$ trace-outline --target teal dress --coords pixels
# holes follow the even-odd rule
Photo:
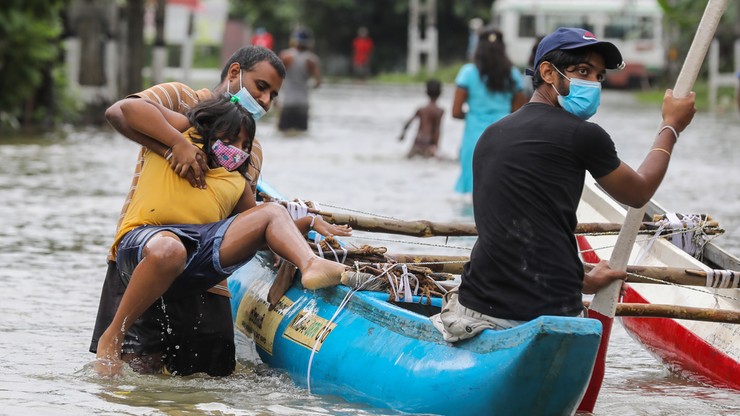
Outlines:
[[[522,76],[518,68],[512,66],[511,77],[514,82],[514,89],[510,92],[493,92],[488,89],[475,64],[469,63],[462,66],[455,79],[456,86],[467,90],[468,95],[467,99],[468,109],[465,119],[465,127],[459,156],[461,167],[461,173],[455,186],[455,191],[465,194],[473,191],[472,161],[474,149],[480,136],[487,127],[510,113],[512,100],[514,93],[523,90]]]

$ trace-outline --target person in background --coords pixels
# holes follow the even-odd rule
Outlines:
[[[507,56],[501,32],[492,28],[486,28],[480,32],[473,63],[468,63],[462,66],[455,79],[456,86],[452,108],[452,118],[465,120],[465,127],[459,155],[461,172],[454,189],[460,194],[470,194],[473,189],[472,162],[473,152],[480,135],[488,126],[514,111],[524,103],[525,98],[522,92],[522,77],[519,70],[513,65]],[[467,103],[467,111],[463,107]]]
[[[256,46],[260,46],[268,49],[273,50],[274,42],[273,36],[263,27],[258,27],[255,32],[250,41],[251,45]]]
[[[531,98],[534,93],[534,89],[531,77],[524,77],[523,84],[523,92],[527,101]],[[538,36],[532,46],[532,50],[528,59],[528,64],[527,68],[533,68],[537,48],[540,42],[543,38],[543,36]]]
[[[142,373],[160,373],[164,371],[174,374],[185,375],[203,372],[213,376],[229,375],[235,369],[235,349],[229,290],[225,281],[201,293],[152,305],[133,325],[125,336],[122,357],[136,371]],[[156,85],[144,91],[129,96],[113,104],[105,113],[109,123],[120,133],[143,146],[138,159],[130,190],[122,209],[116,232],[120,229],[122,219],[126,216],[130,202],[135,195],[146,151],[152,151],[164,157],[168,150],[167,146],[131,127],[121,111],[122,105],[132,100],[145,100],[162,105],[184,115],[199,102],[229,93],[242,97],[240,104],[246,107],[256,121],[269,110],[281,87],[285,76],[285,68],[275,53],[263,47],[247,46],[235,52],[223,67],[220,83],[212,89],[194,90],[185,84],[174,82]],[[108,265],[89,351],[96,354],[99,338],[112,320],[125,289],[117,268],[116,259],[111,252],[108,257]],[[179,154],[172,154],[169,160],[171,168],[188,179],[193,187],[204,187],[206,160],[203,153],[195,152],[191,158],[181,159]],[[252,196],[254,196],[262,165],[262,148],[256,137],[252,143],[246,174]]]
[[[281,110],[277,128],[282,132],[293,131],[304,131],[308,130],[309,106],[309,92],[308,80],[313,79],[314,83],[313,87],[318,88],[321,84],[320,61],[318,56],[311,51],[313,41],[310,29],[303,27],[297,27],[291,35],[291,47],[280,52],[279,56],[286,68],[286,77],[280,103]]]
[[[468,28],[469,30],[468,40],[468,44],[466,52],[466,57],[468,61],[473,61],[478,42],[479,35],[484,23],[481,18],[477,17],[470,19]]]
[[[365,27],[360,27],[357,31],[357,35],[353,40],[352,44],[353,52],[352,63],[353,75],[357,78],[363,80],[370,75],[370,66],[371,58],[374,47],[374,42],[369,36],[369,30]]]
[[[426,82],[426,93],[429,98],[429,102],[424,106],[416,110],[415,114],[405,123],[399,141],[403,140],[407,129],[415,119],[419,119],[418,130],[413,144],[407,155],[407,159],[418,155],[425,158],[434,157],[438,149],[440,137],[441,125],[444,110],[437,105],[437,100],[441,93],[441,84],[439,80],[431,79]]]
[[[473,208],[478,237],[463,271],[459,288],[446,293],[442,312],[430,318],[447,341],[452,342],[471,337],[486,329],[506,329],[543,315],[584,316],[582,293],[591,294],[615,281],[624,279],[627,273],[610,269],[606,260],[585,275],[574,233],[577,222],[576,215],[587,171],[595,178],[598,184],[618,202],[636,208],[645,205],[656,191],[666,172],[673,148],[682,132],[691,121],[696,110],[694,92],[685,98],[674,98],[670,89],[664,95],[661,125],[643,162],[636,171],[620,160],[611,137],[599,125],[587,121],[598,109],[602,84],[607,70],[622,69],[624,64],[620,51],[612,43],[600,41],[590,32],[577,28],[559,28],[541,41],[537,49],[533,71],[535,92],[531,100],[519,110],[486,129],[477,145],[473,159]]]

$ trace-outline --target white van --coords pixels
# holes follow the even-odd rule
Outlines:
[[[559,27],[578,27],[586,29],[595,34],[598,39],[611,42],[618,47],[624,59],[626,66],[623,71],[609,71],[607,75],[607,83],[614,87],[625,87],[646,86],[648,79],[656,76],[662,72],[666,64],[666,55],[663,39],[662,21],[663,13],[657,1],[653,0],[496,0],[492,7],[493,23],[502,31],[508,54],[515,65],[523,68],[530,67],[529,60],[532,49],[539,37],[550,33]]]

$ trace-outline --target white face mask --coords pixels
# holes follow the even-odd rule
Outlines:
[[[267,112],[242,85],[241,78],[241,74],[240,72],[239,80],[240,90],[235,94],[230,94],[238,98],[238,103],[248,111],[252,116],[256,123]]]

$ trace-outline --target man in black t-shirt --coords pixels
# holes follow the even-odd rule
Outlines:
[[[609,269],[605,260],[586,275],[578,252],[574,232],[577,222],[576,213],[587,170],[602,188],[620,202],[633,207],[641,207],[652,197],[666,172],[671,152],[680,132],[689,124],[695,111],[693,92],[686,98],[674,98],[670,89],[666,92],[663,103],[663,122],[651,149],[636,172],[620,160],[610,137],[599,125],[587,121],[598,109],[602,81],[607,69],[622,69],[622,55],[612,43],[599,41],[587,30],[572,28],[559,28],[540,42],[536,52],[533,75],[534,94],[529,103],[485,130],[476,147],[473,160],[473,195],[474,215],[479,237],[465,266],[460,287],[448,294],[441,314],[431,317],[435,325],[451,343],[472,336],[486,328],[504,329],[543,315],[578,316],[583,312],[582,293],[592,293],[618,279],[625,279],[626,273]]]

